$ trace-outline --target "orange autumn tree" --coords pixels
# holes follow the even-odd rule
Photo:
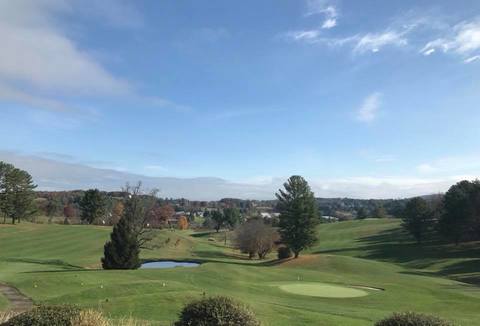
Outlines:
[[[115,225],[120,219],[123,214],[124,208],[124,203],[123,205],[122,201],[118,201],[113,208],[112,211],[111,219],[110,224]]]
[[[187,218],[185,216],[181,216],[178,221],[177,225],[179,230],[184,230],[188,229],[188,225],[189,226]]]

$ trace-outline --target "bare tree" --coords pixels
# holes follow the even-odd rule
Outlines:
[[[253,219],[255,220],[250,220],[237,228],[235,232],[234,241],[235,247],[243,253],[248,254],[251,260],[256,255],[258,255],[259,259],[264,259],[269,252],[274,248],[276,239],[278,241],[279,236],[276,230],[272,227],[266,224],[261,220]]]

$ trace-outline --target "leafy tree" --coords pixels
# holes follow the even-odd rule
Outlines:
[[[360,207],[357,211],[357,219],[364,219],[368,217],[368,213],[366,209],[364,208],[366,207]]]
[[[51,197],[47,199],[47,203],[45,207],[45,212],[47,216],[51,218],[52,217],[56,216],[61,209],[62,206],[60,201],[56,198],[52,196],[53,197]]]
[[[374,218],[386,218],[387,216],[387,214],[385,208],[384,209],[383,205],[380,204],[376,206],[372,214]]]
[[[240,213],[239,209],[235,207],[231,208],[226,208],[223,210],[224,220],[225,225],[232,228],[236,226],[240,221],[241,216]]]
[[[402,218],[403,222],[402,226],[416,239],[417,243],[421,243],[425,235],[432,226],[433,220],[433,213],[429,208],[427,203],[422,197],[417,197],[410,200],[407,204],[405,208],[404,213]]]
[[[187,218],[185,216],[181,216],[178,221],[177,225],[179,230],[184,230],[188,229],[189,224]]]
[[[35,212],[34,202],[35,196],[34,190],[37,186],[33,184],[32,176],[27,172],[14,167],[13,165],[2,162],[0,162],[0,209],[4,216],[4,222],[7,217],[12,219],[12,224],[21,219],[33,215]]]
[[[65,205],[63,209],[63,214],[65,218],[71,218],[75,217],[75,209],[73,205],[74,204],[68,203],[70,204]]]
[[[217,233],[218,233],[222,226],[224,226],[226,220],[224,215],[221,211],[217,210],[210,212],[209,217],[214,224],[214,227]]]
[[[150,215],[150,220],[152,224],[158,227],[168,224],[168,221],[174,216],[175,212],[174,208],[171,205],[167,204],[161,205],[156,204],[152,208],[149,213]]]
[[[316,226],[318,222],[318,213],[314,195],[305,179],[300,176],[291,176],[284,185],[285,190],[280,189],[276,196],[279,202],[278,207],[280,213],[279,232],[283,241],[293,252],[296,259],[301,251],[313,245],[318,239],[317,237]]]
[[[97,189],[90,189],[85,192],[84,195],[80,201],[79,205],[81,210],[81,219],[88,224],[92,224],[96,220],[100,218],[105,215],[106,203],[104,195]]]
[[[123,214],[119,221],[114,227],[109,240],[104,247],[104,256],[101,261],[103,269],[136,269],[140,267],[139,253],[142,248],[147,248],[146,244],[152,239],[147,228],[146,228],[149,217],[149,209],[153,206],[154,198],[154,194],[147,196],[140,195],[140,183],[136,187],[131,188],[127,185],[125,191],[129,193],[128,197],[125,203]]]
[[[117,201],[114,205],[112,211],[111,219],[110,223],[111,225],[115,225],[120,219],[123,214],[124,210],[124,205],[122,201]]]
[[[441,216],[439,221],[440,231],[443,235],[458,244],[460,241],[479,238],[480,232],[480,181],[476,180],[472,182],[468,181],[462,181],[452,186],[445,194],[443,204],[444,212]]]

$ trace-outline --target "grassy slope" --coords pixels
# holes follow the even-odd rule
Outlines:
[[[436,240],[427,241],[419,247],[401,228],[399,220],[391,219],[378,220],[374,219],[368,219],[363,221],[353,221],[331,224],[325,224],[320,227],[320,243],[309,251],[315,253],[342,255],[378,260],[399,264],[409,269],[413,272],[436,276],[446,276],[464,282],[480,285],[480,242],[465,243],[458,246],[442,243]]]
[[[200,267],[192,269],[117,271],[98,270],[103,244],[108,237],[110,229],[101,227],[22,224],[18,226],[0,226],[0,280],[12,283],[37,301],[56,303],[73,303],[102,309],[115,317],[128,315],[154,321],[158,324],[167,325],[174,320],[182,305],[193,298],[201,297],[203,293],[231,295],[250,304],[266,325],[368,325],[394,310],[413,310],[437,313],[466,325],[479,325],[477,315],[480,308],[480,294],[478,288],[443,278],[418,275],[417,269],[411,269],[408,261],[400,265],[363,258],[374,258],[387,261],[395,258],[378,256],[378,247],[369,248],[361,238],[369,238],[398,227],[397,221],[362,221],[322,225],[320,231],[322,242],[311,252],[325,252],[320,255],[310,255],[279,265],[270,263],[256,264],[245,259],[221,244],[222,234],[216,235],[218,242],[210,242],[208,234],[192,236],[189,232],[160,232],[154,242],[161,248],[141,253],[145,259],[169,258],[202,260],[207,262]],[[277,285],[298,281],[299,276],[302,281],[314,281],[344,285],[363,285],[383,288],[387,291],[371,291],[367,297],[340,299],[316,298],[291,294],[281,291]],[[171,242],[165,244],[167,237]]]

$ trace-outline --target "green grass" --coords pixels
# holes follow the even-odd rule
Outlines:
[[[463,325],[479,325],[480,292],[477,286],[450,279],[445,276],[466,279],[467,274],[475,278],[476,272],[469,269],[457,269],[454,274],[446,271],[460,262],[476,262],[474,243],[454,249],[449,246],[433,249],[434,244],[428,244],[424,250],[416,247],[409,238],[399,232],[398,220],[368,220],[327,224],[319,226],[320,243],[298,259],[279,264],[272,260],[264,262],[250,261],[235,251],[223,245],[223,234],[194,234],[190,231],[162,231],[157,233],[154,243],[158,248],[142,252],[143,259],[188,259],[204,262],[200,267],[163,270],[105,271],[99,269],[104,244],[111,230],[107,227],[22,224],[16,226],[0,225],[0,281],[13,284],[37,302],[54,303],[70,303],[102,310],[113,318],[128,316],[148,320],[159,325],[168,325],[174,320],[183,305],[193,299],[216,294],[231,296],[250,305],[265,325],[369,325],[394,311],[412,310],[439,315]],[[278,286],[293,283],[307,284],[316,283],[357,289],[368,293],[367,297],[329,298],[295,294],[284,291]],[[361,286],[381,288],[386,291],[363,290]]]
[[[365,296],[369,294],[368,292],[350,287],[328,284],[316,282],[297,282],[295,283],[288,283],[279,285],[280,289],[287,292],[299,295],[303,295],[316,297],[335,298],[347,298],[360,297]]]

